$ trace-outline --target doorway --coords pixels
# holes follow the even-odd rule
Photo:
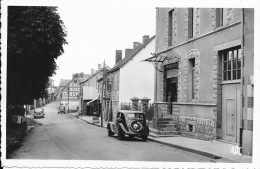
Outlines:
[[[222,139],[232,142],[237,143],[239,142],[239,138],[240,118],[241,113],[240,106],[241,108],[240,102],[241,104],[240,95],[241,92],[240,87],[240,83],[231,84],[223,84],[222,87]]]
[[[166,102],[170,102],[169,101],[173,102],[177,102],[177,94],[178,78],[176,77],[170,77],[172,78],[167,78],[166,83]],[[169,99],[169,95],[171,99],[170,101]]]

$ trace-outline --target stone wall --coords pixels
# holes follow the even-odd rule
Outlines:
[[[215,140],[216,138],[216,122],[213,120],[209,119],[205,119],[190,117],[180,116],[179,119],[179,129],[180,135],[193,138],[205,140]]]
[[[207,119],[195,117],[182,116],[180,110],[181,112],[181,107],[190,106],[190,105],[177,104],[173,103],[172,106],[172,114],[167,113],[168,107],[167,103],[157,103],[156,113],[155,114],[155,118],[157,118],[157,114],[158,112],[158,118],[172,118],[173,124],[177,124],[177,128],[181,136],[189,137],[198,139],[207,140],[215,140],[217,137],[217,131],[216,126],[217,128],[216,120],[212,119]]]

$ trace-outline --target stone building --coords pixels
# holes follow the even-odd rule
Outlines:
[[[205,140],[213,140],[217,139],[240,145],[244,154],[252,154],[253,112],[254,64],[254,9],[224,8],[156,8],[156,47],[155,52],[152,57],[146,59],[146,61],[154,63],[156,69],[155,78],[155,103],[158,117],[162,120],[165,118],[175,124],[180,135]]]

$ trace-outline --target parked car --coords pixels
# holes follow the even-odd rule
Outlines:
[[[133,138],[136,136],[141,138],[145,141],[147,140],[149,133],[149,128],[144,115],[142,112],[138,111],[123,110],[119,110],[117,114],[115,122],[109,122],[107,126],[108,137],[109,136],[113,136],[111,135],[117,134],[119,140],[121,140],[127,135],[130,137],[128,138]]]
[[[63,113],[65,113],[65,107],[64,106],[60,106],[59,109],[58,114]]]
[[[34,112],[34,113],[33,117],[36,118],[44,118],[45,115],[44,110],[43,108],[36,108]]]

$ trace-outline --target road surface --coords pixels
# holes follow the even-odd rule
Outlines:
[[[53,102],[44,107],[46,115],[44,119],[38,119],[36,120],[44,125],[35,127],[26,137],[21,147],[10,156],[11,159],[52,159],[59,160],[57,159],[68,160],[111,160],[134,161],[156,161],[179,162],[212,162],[210,159],[194,154],[167,146],[150,141],[145,142],[138,139],[131,139],[119,140],[115,137],[108,137],[106,129],[89,124],[81,120],[67,114],[57,114],[59,102]]]

